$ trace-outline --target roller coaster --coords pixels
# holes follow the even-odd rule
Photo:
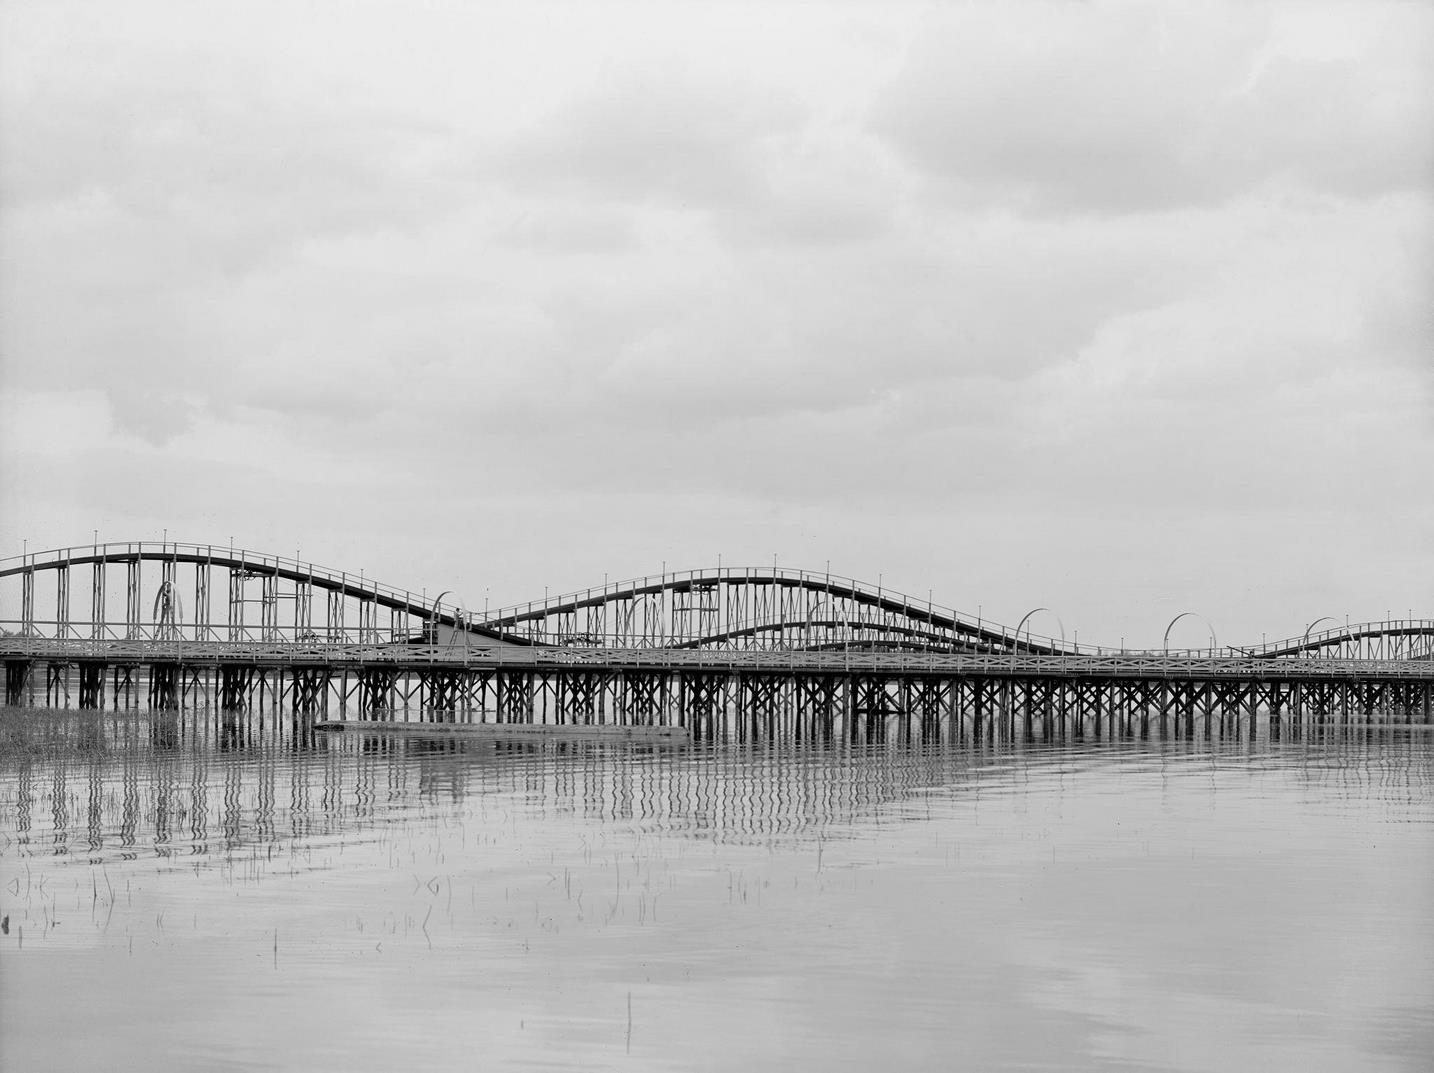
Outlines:
[[[1086,644],[1034,633],[1022,622],[1013,627],[839,575],[766,566],[663,572],[493,610],[465,608],[443,591],[434,596],[386,585],[365,576],[290,558],[223,546],[168,542],[99,543],[0,559],[0,630],[12,640],[172,641],[286,644],[310,646],[423,644],[478,649],[502,646],[579,649],[923,652],[1060,656],[1175,655],[1240,658],[1412,661],[1434,659],[1434,620],[1416,619],[1329,625],[1294,638],[1224,648],[1139,650]]]
[[[931,740],[1116,732],[1234,722],[1263,716],[1274,734],[1285,720],[1381,718],[1426,723],[1434,719],[1434,621],[1417,619],[1351,624],[1316,620],[1298,638],[1218,648],[1145,650],[1096,646],[1031,632],[1032,611],[1013,627],[842,576],[762,566],[664,572],[494,610],[468,608],[446,591],[430,596],[295,559],[218,546],[162,541],[72,547],[0,560],[0,652],[7,705],[69,707],[75,685],[79,707],[284,712],[311,723],[335,709],[342,716],[580,727],[661,727],[708,737],[884,740],[889,732]]]

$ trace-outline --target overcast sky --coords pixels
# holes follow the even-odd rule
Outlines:
[[[1010,622],[1044,604],[1033,630],[1155,645],[1176,611],[1197,610],[1227,643],[1300,633],[1317,616],[1434,615],[1434,12],[1428,3],[681,3],[6,3],[0,17],[0,556],[83,541],[174,538],[278,552],[494,606],[660,569],[769,562],[837,571]],[[1186,618],[1171,643],[1205,644],[1204,626]]]

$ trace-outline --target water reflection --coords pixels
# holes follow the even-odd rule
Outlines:
[[[203,1067],[460,1068],[475,1064],[644,1070],[797,1067],[1265,1069],[1274,1053],[1289,1068],[1425,1068],[1434,1052],[1434,928],[1427,911],[1433,865],[1434,735],[1427,728],[1327,726],[1298,737],[1043,744],[689,747],[348,733],[318,737],[283,720],[25,710],[0,714],[0,899],[14,926],[0,941],[0,1067],[151,1069],[157,1046]],[[76,1034],[55,993],[86,1009],[87,1033]],[[185,1011],[156,1024],[154,1009]]]
[[[7,722],[0,759],[5,809],[20,847],[35,852],[34,815],[45,814],[45,852],[63,856],[83,845],[85,859],[127,858],[146,847],[161,856],[193,855],[345,831],[350,838],[395,812],[495,793],[517,796],[533,816],[567,815],[598,823],[637,822],[660,831],[738,844],[777,837],[833,837],[894,804],[919,800],[924,793],[999,793],[1010,772],[1059,774],[1067,768],[1210,759],[1259,765],[1273,757],[1311,784],[1418,805],[1431,797],[1430,735],[1416,727],[1326,727],[1296,745],[1249,742],[1170,743],[1163,747],[1116,743],[1092,747],[888,745],[870,748],[834,743],[781,746],[682,748],[584,741],[503,741],[361,733],[298,738],[238,720],[162,714],[37,713],[32,710]]]

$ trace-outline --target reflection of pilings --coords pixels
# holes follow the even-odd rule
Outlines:
[[[139,761],[133,753],[126,751],[123,758],[122,781],[122,812],[120,821],[119,842],[126,851],[131,851],[135,845],[140,815]],[[134,857],[133,852],[127,852],[125,857]]]
[[[89,765],[87,784],[86,839],[87,846],[91,853],[99,852],[103,845],[103,808],[105,789],[103,778],[104,765],[98,761],[98,752]]]
[[[301,752],[311,748],[315,745],[318,734],[315,728],[315,722],[311,715],[301,714],[296,714],[291,717],[289,724],[289,745],[292,752]]]
[[[247,747],[249,736],[249,713],[239,709],[224,709],[219,714],[218,737],[218,749],[222,752],[240,751]]]
[[[32,766],[27,755],[22,752],[16,783],[16,830],[22,836],[28,836],[31,830],[33,799],[33,787]]]
[[[162,712],[149,721],[150,741],[151,747],[158,752],[167,752],[177,749],[181,740],[181,728],[178,716]]]
[[[382,734],[347,734],[319,739],[316,752],[291,746],[278,727],[305,733],[308,721],[269,720],[267,733],[256,707],[244,712],[75,717],[30,727],[31,741],[46,747],[14,752],[12,808],[0,817],[0,830],[24,841],[38,833],[48,851],[134,854],[137,838],[153,839],[153,852],[198,853],[316,833],[340,817],[368,819],[425,795],[455,798],[495,791],[520,793],[524,808],[655,823],[660,829],[731,841],[759,840],[781,833],[818,833],[940,786],[956,795],[990,777],[1012,788],[998,745],[981,748],[851,747],[841,740],[801,748],[765,741],[719,749],[667,750],[578,741],[496,743],[457,736],[416,738]],[[1301,741],[1356,749],[1314,755],[1303,776],[1313,781],[1362,778],[1360,793],[1376,793],[1412,811],[1434,783],[1420,737],[1382,726],[1328,722],[1302,726]],[[839,706],[845,681],[835,679],[806,700],[777,706],[778,734],[805,733],[820,725],[820,711]],[[1245,741],[1249,695],[1233,699],[1228,692],[1211,725],[1214,742]],[[1139,713],[1125,714],[1122,694],[1100,695],[1102,737],[1139,734]],[[913,740],[919,732],[921,704],[950,704],[950,696],[922,701],[918,684],[886,681],[886,705],[903,704],[911,711]],[[1006,756],[1024,752],[1031,773],[1068,755],[1064,750],[1025,749],[1017,742]],[[1030,695],[1033,733],[1040,737],[1042,709],[1059,702],[1045,682]],[[243,745],[244,760],[218,759],[215,752]],[[1201,690],[1196,736],[1203,736],[1205,702]],[[1093,736],[1096,714],[1087,704],[1085,733]],[[1401,690],[1384,702],[1406,705],[1411,699]],[[1011,695],[1019,702],[1023,690],[1012,682]],[[1112,765],[1131,754],[1108,753]],[[782,722],[806,711],[808,721]],[[757,731],[767,733],[765,709]]]

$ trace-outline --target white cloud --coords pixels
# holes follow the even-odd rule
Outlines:
[[[1039,2],[1015,9],[978,5],[939,11],[925,27],[908,65],[877,109],[877,128],[951,198],[968,207],[998,202],[1026,212],[1117,214],[1223,202],[1277,180],[1353,196],[1427,187],[1434,161],[1429,138],[1411,135],[1428,116],[1431,19],[1411,5],[1381,5],[1369,23],[1347,11],[1331,35],[1353,24],[1363,49],[1317,49],[1303,19],[1278,5],[1088,5]]]

